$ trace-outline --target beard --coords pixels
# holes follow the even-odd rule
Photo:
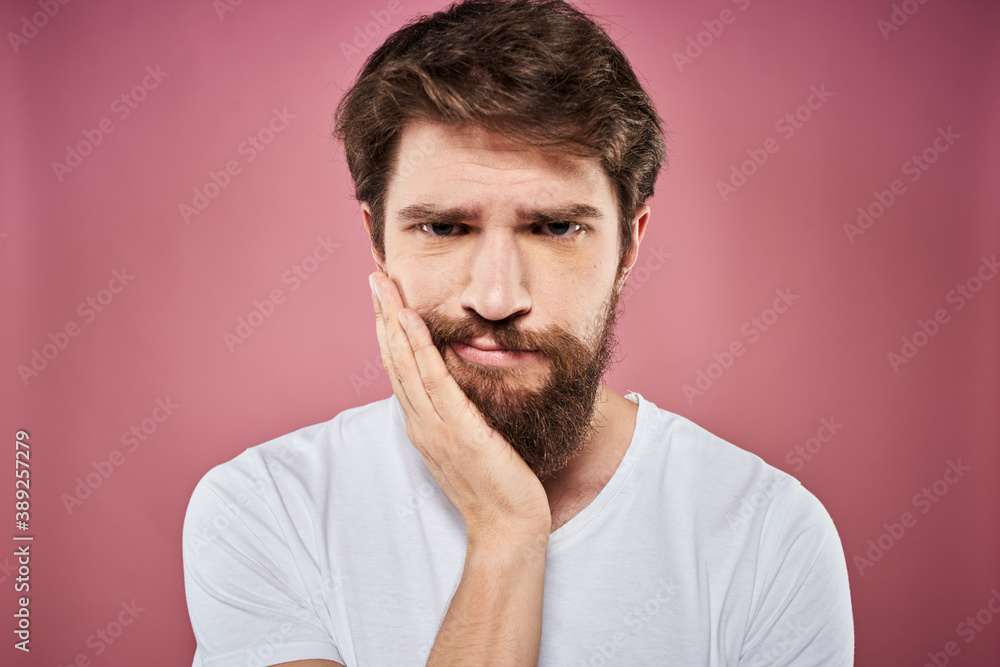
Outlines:
[[[485,366],[467,362],[454,353],[456,364],[447,364],[452,375],[469,400],[477,407],[488,425],[500,434],[522,458],[532,471],[542,480],[565,468],[573,458],[586,448],[595,433],[594,412],[602,378],[611,364],[617,341],[613,333],[618,314],[619,291],[613,288],[605,303],[605,311],[594,340],[587,344],[563,328],[553,325],[542,331],[522,331],[513,323],[517,316],[498,321],[488,320],[473,312],[466,318],[450,318],[434,310],[422,315],[435,345],[447,363],[446,349],[453,343],[466,343],[480,336],[489,336],[504,350],[532,350],[550,362],[550,373],[540,388],[532,389],[519,385],[525,380],[522,369]]]

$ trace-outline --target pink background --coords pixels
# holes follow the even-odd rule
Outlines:
[[[180,527],[190,492],[207,469],[256,444],[390,394],[379,361],[366,276],[373,266],[339,146],[329,138],[332,109],[369,52],[410,15],[443,6],[433,0],[243,2],[220,16],[210,0],[150,3],[70,1],[34,33],[22,21],[41,10],[34,1],[2,3],[0,28],[32,35],[15,50],[8,37],[3,56],[0,269],[2,273],[2,434],[10,443],[18,427],[31,435],[31,656],[12,649],[14,541],[0,552],[4,664],[68,665],[80,655],[98,665],[186,665],[195,650],[183,594]],[[1000,250],[1000,9],[995,2],[902,2],[899,29],[883,35],[878,22],[891,20],[892,2],[671,2],[602,0],[589,4],[641,73],[671,131],[672,164],[659,181],[653,215],[619,329],[623,358],[608,380],[617,391],[635,390],[795,475],[824,502],[839,528],[850,567],[860,665],[924,664],[955,641],[954,665],[1000,664],[1000,617],[970,637],[958,628],[1000,589],[1000,280],[988,280],[960,310],[947,296]],[[276,288],[286,299],[231,353],[223,336]],[[717,186],[771,136],[779,148],[724,202]],[[898,178],[904,188],[880,218],[851,243],[844,228]],[[241,171],[186,223],[179,209],[232,159]],[[947,319],[912,359],[894,369],[888,358],[940,308]],[[106,117],[114,126],[72,172],[57,175],[52,167]],[[23,381],[18,370],[72,321],[80,328],[43,370]],[[340,246],[296,290],[282,276],[314,252],[318,236]],[[960,136],[913,182],[904,163],[932,145],[940,127]],[[295,115],[251,161],[239,145],[269,124],[276,108]],[[831,94],[789,137],[774,124],[808,101],[813,85]],[[765,316],[779,288],[801,297],[753,342],[752,318]],[[142,611],[110,646],[94,639],[132,600]],[[111,465],[111,474],[70,512],[64,502],[91,473]],[[13,527],[13,451],[9,447],[0,494]],[[970,470],[937,485],[939,502],[913,501],[957,461]],[[343,50],[379,16],[386,24],[356,54]],[[125,119],[121,98],[145,79],[151,89]],[[824,418],[844,425],[821,449],[812,441]],[[746,350],[725,369],[710,364],[737,340]],[[916,520],[898,540],[883,533],[906,511]],[[703,395],[684,396],[701,370],[716,377]],[[881,539],[886,551],[868,568],[854,562]],[[133,277],[119,293],[101,292],[122,268]],[[708,45],[679,67],[673,55],[689,47],[688,39]],[[134,426],[148,431],[133,452],[120,439]],[[161,424],[152,420],[158,399],[178,405]],[[86,298],[109,298],[101,313],[87,311]],[[807,443],[814,449],[809,460],[794,458]],[[147,65],[166,74],[157,84]]]

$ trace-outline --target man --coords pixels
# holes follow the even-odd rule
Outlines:
[[[848,665],[853,660],[853,634],[846,566],[836,529],[819,502],[792,478],[634,393],[624,397],[600,383],[613,351],[618,297],[634,264],[651,214],[647,203],[664,156],[659,118],[622,53],[590,19],[563,2],[468,1],[403,28],[374,53],[338,108],[337,122],[378,269],[371,277],[377,336],[394,395],[253,448],[208,473],[193,494],[185,523],[185,584],[198,649],[194,665],[570,665]]]

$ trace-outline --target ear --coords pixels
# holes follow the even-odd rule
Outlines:
[[[371,219],[372,217],[370,208],[367,202],[361,202],[361,208],[365,229],[371,242]],[[371,252],[374,260],[380,271],[385,272],[385,257],[384,253],[378,251],[372,243]],[[384,231],[383,236],[384,239]]]
[[[643,238],[648,221],[651,214],[651,208],[647,205],[643,205],[637,210],[636,215],[631,224],[630,229],[632,240],[632,245],[621,266],[621,271],[617,285],[619,292],[623,288],[628,277],[637,260],[640,245]]]

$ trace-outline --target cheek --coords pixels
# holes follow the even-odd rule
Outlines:
[[[444,262],[437,261],[417,260],[411,257],[387,258],[386,267],[388,275],[395,281],[405,305],[410,308],[421,312],[435,308],[447,302],[454,287],[448,277],[450,275]]]

